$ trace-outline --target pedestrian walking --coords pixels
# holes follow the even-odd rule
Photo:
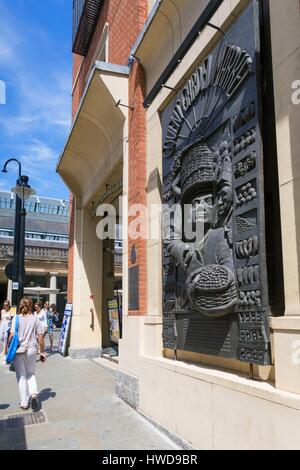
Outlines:
[[[43,330],[43,337],[46,333],[47,329],[47,318],[46,313],[43,308],[43,304],[41,301],[37,301],[35,304],[34,309],[35,307],[35,312]],[[38,353],[40,353],[40,348],[38,343]]]
[[[9,300],[6,300],[3,305],[3,309],[1,310],[0,325],[0,341],[2,344],[2,351],[1,355],[4,356],[7,352],[7,346],[8,334],[11,324],[12,316],[11,309],[11,305]]]
[[[21,401],[19,407],[24,410],[31,408],[35,411],[38,407],[38,391],[35,373],[38,351],[38,342],[40,345],[40,351],[39,358],[43,363],[46,358],[44,351],[44,329],[36,314],[32,310],[32,300],[25,298],[21,300],[18,313],[19,321],[18,331],[19,345],[15,357],[14,362],[20,397]],[[16,317],[14,317],[12,323],[9,341],[13,338],[16,322]]]
[[[43,304],[41,301],[37,301],[35,304],[35,312],[43,328],[43,334],[45,334],[47,330],[47,317],[45,309],[43,308]]]
[[[53,322],[55,327],[58,328],[60,327],[59,313],[55,304],[51,304],[50,306],[50,310],[53,314]]]
[[[50,305],[48,301],[44,303],[44,313],[45,311],[47,326],[44,336],[45,338],[47,334],[49,334],[50,344],[50,352],[54,351],[53,350],[53,344],[54,336],[53,332],[54,328],[54,324],[53,319],[54,321],[54,316],[53,311],[50,310]]]

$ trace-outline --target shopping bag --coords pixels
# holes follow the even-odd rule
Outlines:
[[[14,335],[9,345],[8,350],[6,357],[6,362],[7,364],[11,364],[14,360],[16,353],[17,350],[19,346],[18,330],[19,326],[19,315],[17,315],[16,318]]]

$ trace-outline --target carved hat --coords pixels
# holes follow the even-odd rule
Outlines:
[[[214,154],[210,149],[205,141],[199,140],[188,146],[182,153],[181,160],[180,182],[181,190],[181,199],[182,203],[189,203],[193,197],[199,193],[209,189],[213,191],[213,186],[215,182],[215,161]]]

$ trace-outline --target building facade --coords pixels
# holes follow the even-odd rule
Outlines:
[[[300,328],[298,166],[300,109],[297,84],[300,76],[300,6],[298,0],[225,0],[97,1],[74,1],[74,23],[73,126],[57,168],[72,193],[72,206],[69,259],[69,301],[73,303],[70,355],[74,357],[98,356],[109,344],[109,324],[106,302],[115,294],[115,280],[110,242],[99,238],[99,225],[109,210],[107,204],[114,208],[117,222],[123,226],[122,327],[115,389],[119,396],[162,428],[194,447],[202,449],[300,448]],[[192,226],[198,227],[198,210],[202,209],[201,237],[196,229],[191,239],[185,234],[185,217],[176,218],[174,206],[182,208],[188,206]],[[143,225],[143,233],[135,237],[131,227]],[[90,327],[91,311],[95,313],[96,322]]]
[[[69,234],[69,202],[48,198],[33,196],[26,202],[25,207],[27,212],[26,221],[25,244],[25,288],[39,287],[60,290],[60,294],[53,293],[46,296],[40,296],[41,300],[49,300],[57,305],[58,311],[63,313],[66,302],[67,286]],[[15,197],[13,193],[1,191],[0,196],[0,275],[1,305],[6,298],[11,301],[12,293],[12,282],[6,278],[5,267],[12,261],[14,244],[15,210]]]

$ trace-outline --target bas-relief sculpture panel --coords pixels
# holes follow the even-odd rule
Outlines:
[[[234,358],[253,363],[267,364],[269,360],[268,301],[265,257],[263,169],[263,156],[259,117],[260,97],[256,71],[259,59],[258,16],[257,2],[253,1],[237,20],[215,49],[195,71],[163,115],[163,166],[164,170],[163,201],[167,206],[169,224],[165,223],[163,264],[164,314],[164,347]],[[178,206],[183,211],[178,215]]]

